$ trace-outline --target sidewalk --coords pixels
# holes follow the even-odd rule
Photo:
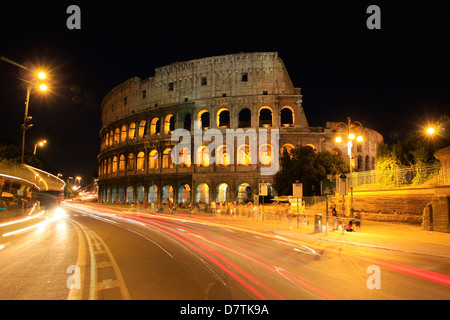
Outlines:
[[[185,219],[205,220],[224,225],[230,225],[275,233],[284,236],[352,245],[376,248],[394,251],[404,252],[450,258],[450,233],[435,232],[422,230],[420,226],[389,223],[385,222],[365,221],[361,221],[361,232],[342,232],[342,230],[330,230],[328,236],[325,232],[319,233],[314,233],[314,225],[307,226],[301,225],[297,228],[296,220],[277,222],[271,221],[267,219],[263,222],[259,219],[244,217],[220,216],[216,216],[196,214],[184,214],[176,212],[170,216],[179,217]],[[128,208],[116,207],[94,203],[80,203],[98,209],[103,207],[113,211],[136,215],[137,211],[132,211]],[[153,215],[142,210],[138,213]],[[158,213],[155,215],[170,215]]]

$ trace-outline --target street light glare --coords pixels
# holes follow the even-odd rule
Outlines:
[[[41,91],[46,91],[48,89],[47,85],[43,84],[42,83],[39,87]]]
[[[45,79],[46,75],[44,72],[40,72],[39,71],[38,76],[40,79]]]
[[[435,129],[433,127],[429,127],[427,130],[427,132],[429,135],[433,135],[435,133]]]
[[[358,136],[357,138],[357,142],[363,142],[363,137],[362,136]]]
[[[354,133],[350,133],[349,135],[349,139],[352,140],[356,139],[355,138],[355,134]]]
[[[338,136],[338,138],[337,136],[335,140],[337,141],[335,142],[341,143],[342,141],[342,137]]]

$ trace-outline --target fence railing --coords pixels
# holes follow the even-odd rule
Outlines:
[[[439,163],[434,164],[404,167],[390,168],[382,170],[375,170],[352,173],[352,183],[354,190],[372,190],[389,189],[407,187],[417,188],[432,187],[447,184],[449,183],[444,175],[440,174],[441,168],[441,164]],[[340,175],[334,175],[328,177],[333,183],[334,189],[339,191]],[[348,173],[345,176],[350,177]]]

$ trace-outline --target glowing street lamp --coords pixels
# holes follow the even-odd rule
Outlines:
[[[17,66],[30,72],[34,75],[31,81],[20,78],[18,79],[27,83],[27,91],[25,105],[24,122],[21,126],[23,131],[22,144],[21,163],[24,163],[25,136],[27,130],[33,126],[33,124],[28,124],[29,121],[31,121],[32,117],[28,115],[28,111],[30,95],[33,87],[37,79],[35,78],[41,79],[41,80],[46,78],[46,74],[42,71],[36,72],[20,64],[2,56],[1,55],[0,59],[13,65]],[[43,92],[49,88],[44,84],[40,84],[39,89]]]
[[[431,135],[435,134],[435,129],[432,127],[430,127],[426,129],[427,133],[427,134]]]
[[[343,122],[336,123],[336,130],[339,134],[335,140],[338,143],[346,142],[347,146],[347,153],[349,157],[350,173],[350,191],[351,195],[350,200],[351,198],[350,211],[351,217],[353,217],[353,196],[352,173],[353,169],[352,160],[352,153],[353,141],[355,140],[360,143],[363,142],[364,139],[362,135],[362,131],[363,127],[361,123],[357,121],[352,122],[350,117],[347,118],[347,123]],[[345,137],[346,141],[342,138]]]
[[[46,140],[42,140],[38,142],[37,142],[34,147],[34,152],[33,154],[35,155],[37,150],[37,146],[42,147],[48,142]]]

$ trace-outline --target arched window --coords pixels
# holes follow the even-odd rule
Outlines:
[[[262,107],[259,111],[259,116],[258,114],[259,122],[259,127],[272,127],[272,112],[271,108],[267,107]]]
[[[313,144],[308,144],[305,146],[312,148],[315,153],[317,153],[318,152],[317,147]]]
[[[179,156],[178,161],[180,162],[179,165],[181,167],[191,167],[191,153],[189,148],[186,147],[181,149],[178,156]]]
[[[145,156],[144,151],[143,153],[142,151],[138,153],[137,158],[137,170],[141,170],[142,171],[144,170]]]
[[[109,158],[107,164],[107,174],[110,174],[112,171],[112,162],[111,158]]]
[[[170,114],[166,116],[164,122],[164,134],[169,134],[173,131],[175,130],[175,116],[171,114]]]
[[[361,155],[358,155],[357,162],[357,167],[359,171],[362,171],[364,169],[363,166],[363,159]]]
[[[288,106],[286,106],[281,109],[280,114],[281,126],[284,127],[289,127],[294,125],[294,113],[292,108]]]
[[[121,137],[120,141],[123,142],[127,141],[126,140],[127,134],[127,129],[126,125],[123,125],[121,129]]]
[[[210,163],[209,149],[205,146],[202,146],[197,149],[197,166],[201,166],[208,167]]]
[[[106,175],[107,173],[107,161],[108,160],[104,159],[103,164],[103,174]]]
[[[114,138],[114,144],[118,144],[120,141],[120,129],[118,128],[115,129]]]
[[[126,190],[126,201],[127,203],[131,203],[134,202],[134,191],[132,186],[128,186]]]
[[[238,117],[238,128],[246,128],[251,127],[251,112],[249,109],[245,108],[240,111]]]
[[[119,162],[119,171],[125,171],[125,157],[122,153],[122,155],[120,155]]]
[[[370,159],[369,155],[366,155],[365,160],[365,169],[366,171],[371,170],[370,165]]]
[[[205,204],[209,203],[209,186],[205,183],[201,183],[203,184],[198,185],[196,189],[196,202],[199,203],[205,203]]]
[[[117,172],[118,166],[118,160],[117,156],[115,156],[113,157],[112,166],[112,172],[115,173]]]
[[[208,111],[207,110],[203,110],[199,112],[197,117],[197,121],[201,121],[201,127],[205,130],[209,128],[210,126],[210,115]]]
[[[159,159],[157,150],[152,150],[149,154],[149,169],[159,169]]]
[[[217,112],[217,127],[230,128],[230,113],[227,109],[223,108]]]
[[[129,126],[129,132],[128,137],[131,141],[132,140],[136,138],[136,125],[135,123],[131,123]]]
[[[129,171],[133,171],[134,169],[134,164],[135,160],[134,162],[135,157],[133,153],[131,153],[128,155],[127,162],[127,170]]]
[[[237,164],[245,165],[249,165],[251,162],[251,158],[250,149],[248,145],[242,145],[238,148],[237,153]]]
[[[170,148],[168,148],[164,150],[163,155],[163,163],[162,167],[165,168],[173,168],[174,166],[172,154],[172,149]]]
[[[146,122],[147,121],[143,120],[139,123],[138,135],[139,139],[145,138],[147,135],[147,129]]]
[[[173,188],[171,185],[167,185],[163,187],[162,192],[162,201],[164,204],[169,202],[172,203],[173,203]]]
[[[268,144],[264,144],[260,146],[259,151],[259,162],[260,160],[261,165],[270,166],[272,162],[272,147]]]
[[[217,149],[217,153],[216,162],[217,163],[220,165],[222,165],[226,166],[231,164],[231,159],[230,154],[227,149],[226,145],[222,145]]]
[[[148,194],[148,202],[151,203],[156,203],[158,198],[157,196],[158,188],[156,185],[153,185],[149,187]]]
[[[111,129],[109,136],[109,146],[112,146],[113,144],[114,133]]]
[[[161,123],[159,118],[153,118],[151,122],[151,126],[150,131],[151,135],[160,135],[160,132],[161,128],[160,123]]]
[[[106,148],[107,147],[110,145],[109,142],[109,133],[106,133],[105,144]]]

